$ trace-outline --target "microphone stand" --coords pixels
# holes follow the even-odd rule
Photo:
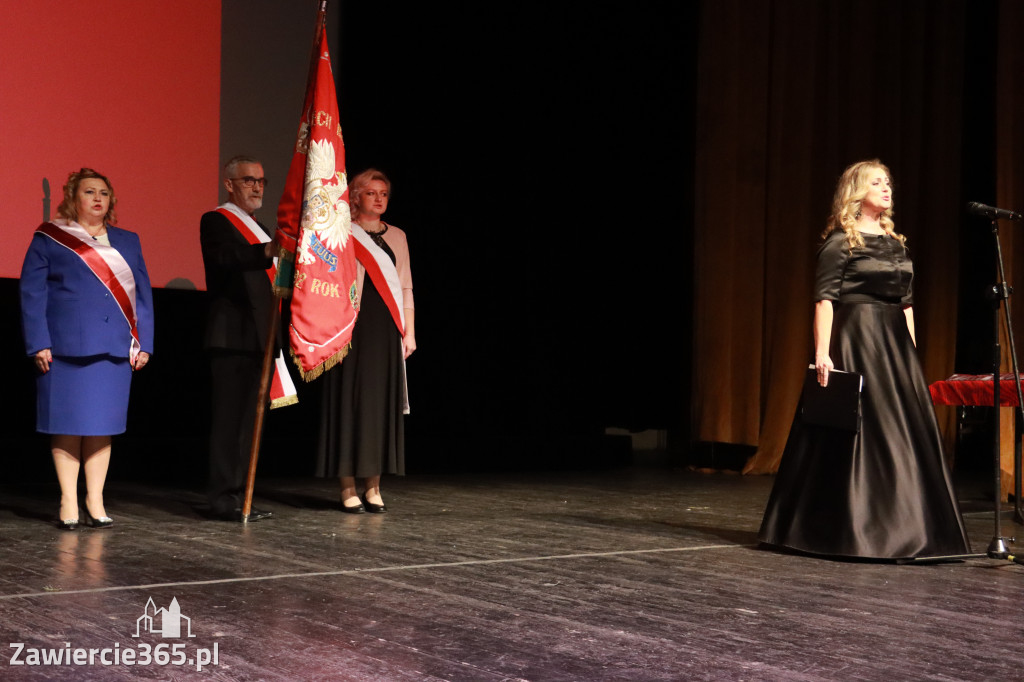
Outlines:
[[[1005,560],[1024,565],[1024,555],[1018,556],[1011,552],[1007,543],[1016,539],[1003,537],[1001,525],[1001,423],[999,409],[1001,405],[1000,388],[1001,347],[999,329],[999,310],[1002,303],[1009,344],[1009,351],[1017,397],[1015,412],[1015,502],[1018,518],[1020,513],[1020,428],[1024,423],[1024,402],[1011,322],[1010,299],[1012,288],[1006,282],[1004,264],[996,215],[991,217],[997,264],[998,282],[988,290],[987,297],[992,303],[993,325],[994,336],[993,341],[993,464],[993,506],[994,532],[985,554],[972,554],[914,558],[905,563],[929,563],[977,558],[987,558]]]
[[[986,552],[988,557],[996,559],[1006,559],[1024,564],[1024,556],[1020,562],[1010,551],[1001,530],[1001,459],[1000,380],[1001,350],[999,335],[999,307],[1002,302],[1009,347],[1009,352],[1017,399],[1014,411],[1015,457],[1019,457],[1020,441],[1020,428],[1024,421],[1024,403],[1013,332],[1010,299],[1012,288],[1006,282],[1003,254],[1001,248],[997,218],[993,217],[992,227],[998,270],[998,282],[989,291],[989,297],[992,302],[994,329],[993,356],[993,421],[994,435],[993,440],[994,478],[994,534]],[[1015,460],[1015,503],[1018,515],[1020,510],[1020,462]]]

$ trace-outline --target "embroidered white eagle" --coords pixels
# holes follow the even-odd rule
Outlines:
[[[347,188],[346,173],[336,170],[335,162],[336,158],[334,145],[328,140],[313,140],[308,147],[301,227],[303,234],[298,261],[307,264],[316,261],[311,246],[311,237],[307,236],[307,231],[314,232],[318,240],[332,251],[346,244],[351,234],[351,217],[348,203],[341,199]]]

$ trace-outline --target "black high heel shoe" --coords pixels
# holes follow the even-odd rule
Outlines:
[[[108,528],[112,526],[114,522],[112,518],[108,516],[97,517],[93,517],[86,507],[85,511],[86,524],[94,528],[99,529]]]
[[[80,523],[79,518],[67,519],[62,519],[59,512],[55,524],[58,529],[69,531],[77,530]],[[79,508],[79,514],[81,511]]]

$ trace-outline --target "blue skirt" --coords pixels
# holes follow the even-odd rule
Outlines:
[[[86,357],[54,357],[50,370],[37,378],[37,432],[50,434],[96,436],[120,434],[126,430],[127,412],[132,371],[128,358],[118,358],[102,355]]]

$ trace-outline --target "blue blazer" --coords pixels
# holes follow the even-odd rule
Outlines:
[[[19,284],[23,330],[27,354],[31,356],[48,347],[55,356],[80,357],[98,355],[128,358],[131,344],[130,328],[114,298],[78,255],[44,235],[35,232],[24,261]],[[140,240],[135,233],[108,225],[107,232],[110,243],[127,261],[135,278],[137,327],[142,352],[153,353],[154,324],[151,285],[142,254]]]

